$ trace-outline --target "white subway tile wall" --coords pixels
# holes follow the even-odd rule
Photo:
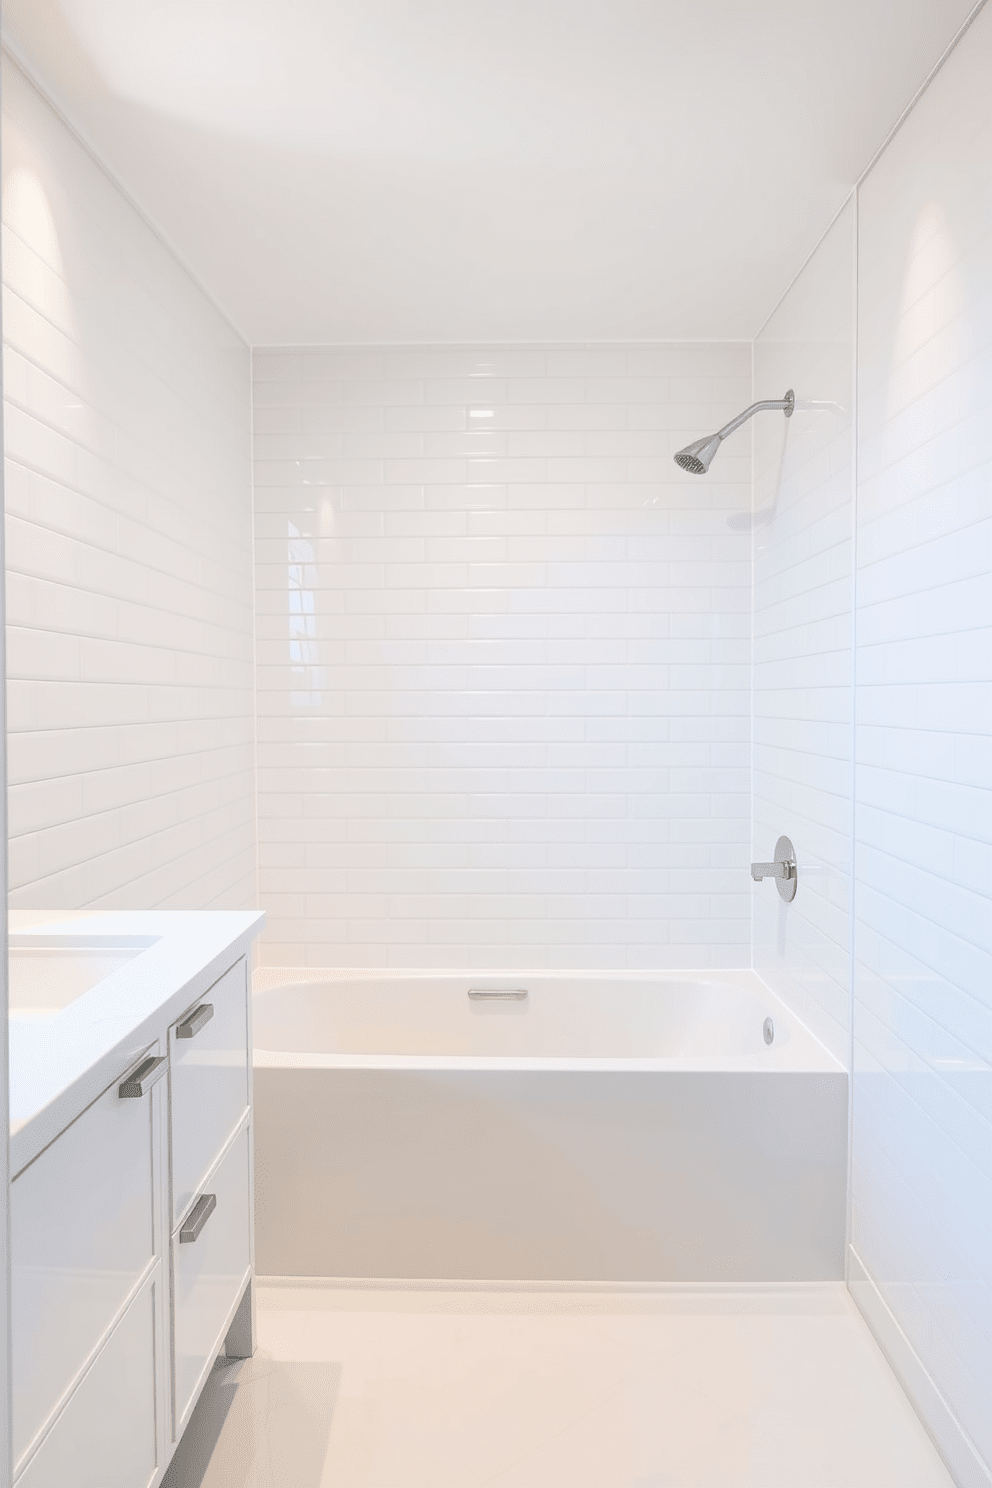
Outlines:
[[[753,965],[846,1067],[850,1064],[850,907],[852,755],[852,516],[854,493],[854,349],[855,207],[852,199],[754,343],[755,398],[780,397],[792,386],[797,402],[792,417],[763,413],[754,422],[754,650],[753,855],[760,860],[771,859],[778,836],[788,835],[797,853],[799,884],[796,900],[786,905],[770,879],[754,886]]]
[[[888,1305],[987,1466],[992,1471],[992,936],[992,213],[992,9],[979,17],[866,181],[861,194],[859,237],[859,388],[857,806],[853,1245]]]
[[[255,896],[251,483],[249,352],[153,233],[15,66],[3,57],[4,352],[9,732],[10,904],[19,907],[229,907],[252,904]]]
[[[305,350],[255,352],[254,393],[258,652],[260,897],[269,915],[263,955],[268,964],[598,968],[739,965],[749,962],[750,533],[750,441],[746,431],[726,446],[705,482],[677,470],[673,451],[737,413],[750,397],[749,345]]]

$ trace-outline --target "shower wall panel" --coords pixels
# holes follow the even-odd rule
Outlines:
[[[792,418],[764,414],[754,423],[754,651],[753,856],[760,861],[771,857],[778,836],[789,835],[797,853],[799,888],[795,901],[784,903],[770,879],[754,886],[753,966],[846,1066],[850,1065],[850,906],[852,831],[852,598],[854,467],[854,349],[855,207],[851,200],[756,340],[754,354],[755,397],[779,397],[791,385],[797,398]]]
[[[944,1444],[960,1484],[992,1483],[992,1028],[992,418],[992,8],[982,12],[864,183],[860,199],[859,270],[857,621],[857,800],[853,1244],[863,1272],[852,1288],[870,1304],[873,1283],[928,1373],[928,1403],[943,1397]]]
[[[726,444],[707,481],[683,474],[671,460],[675,449],[737,413],[750,399],[750,346],[650,346],[256,351],[254,401],[258,636],[261,900],[270,915],[263,954],[270,965],[642,967],[740,965],[749,961],[750,432]]]
[[[10,903],[20,908],[234,907],[254,902],[253,679],[249,352],[151,229],[6,55],[3,60],[4,337],[9,739]]]

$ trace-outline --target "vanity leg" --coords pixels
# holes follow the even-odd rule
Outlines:
[[[249,1278],[245,1291],[225,1339],[225,1352],[228,1359],[251,1358],[255,1349],[255,1316],[253,1278]]]

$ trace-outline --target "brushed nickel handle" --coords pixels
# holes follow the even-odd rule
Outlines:
[[[529,994],[527,989],[468,989],[468,997],[472,1000],[489,1000],[520,1001],[526,999]]]
[[[182,1039],[191,1039],[214,1017],[214,1008],[212,1004],[204,1003],[192,1010],[176,1027],[176,1037]]]
[[[139,1098],[148,1092],[153,1084],[166,1073],[167,1056],[151,1056],[142,1061],[119,1086],[119,1098]]]
[[[793,845],[787,836],[781,836],[776,843],[775,858],[772,862],[756,862],[751,864],[751,876],[756,882],[768,877],[776,879],[778,891],[783,900],[790,902],[794,899],[797,891],[798,873],[795,851]]]
[[[210,1216],[216,1207],[216,1195],[211,1193],[204,1193],[199,1196],[194,1206],[180,1230],[180,1243],[194,1243],[198,1238]]]

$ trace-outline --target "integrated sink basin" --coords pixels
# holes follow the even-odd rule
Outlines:
[[[9,1009],[11,1019],[36,1020],[54,1017],[75,1001],[156,943],[158,937],[15,934],[9,938]]]

